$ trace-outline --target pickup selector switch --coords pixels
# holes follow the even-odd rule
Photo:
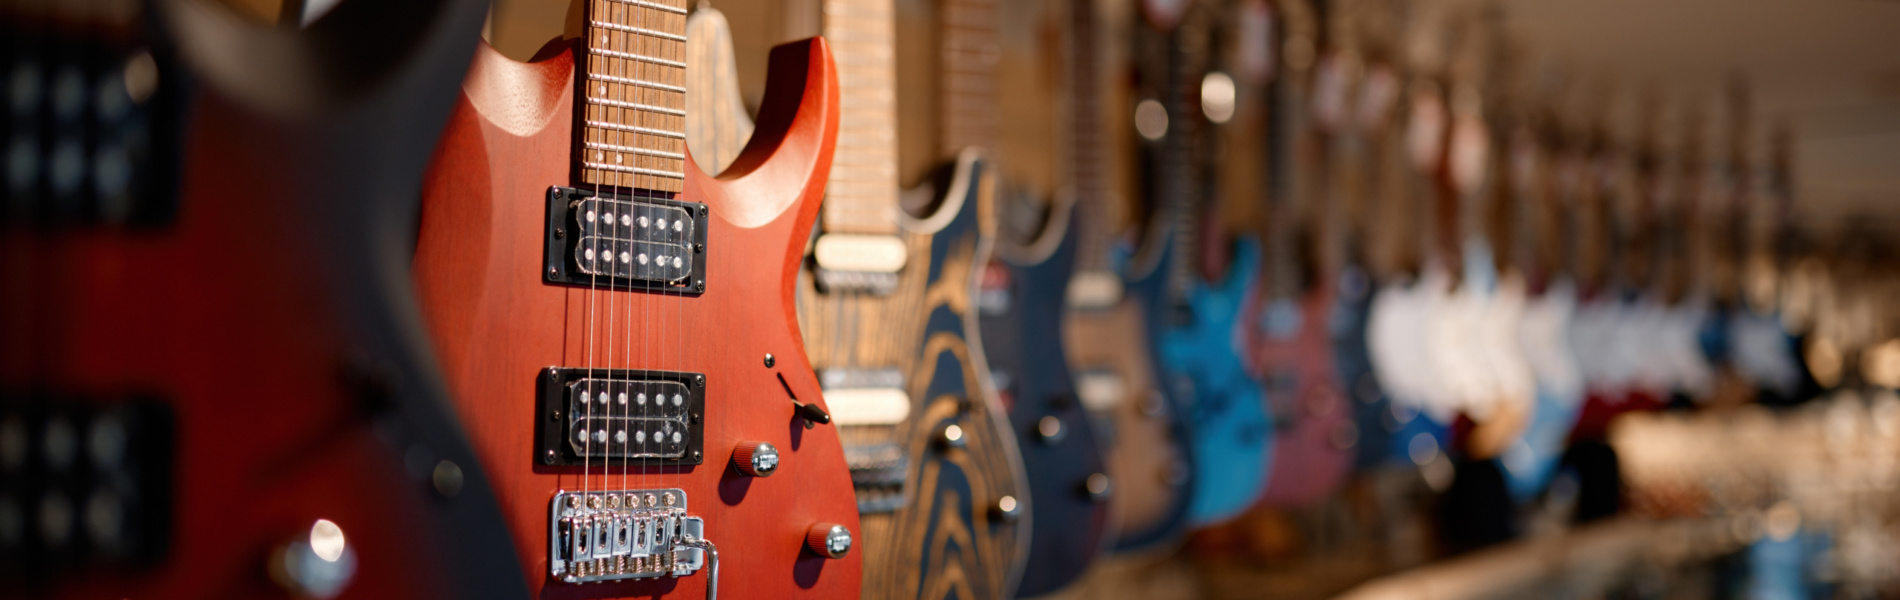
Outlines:
[[[739,472],[755,477],[767,477],[775,473],[779,466],[780,456],[774,445],[766,442],[746,441],[737,445],[732,455],[732,463]]]

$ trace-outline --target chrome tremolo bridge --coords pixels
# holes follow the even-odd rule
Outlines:
[[[551,504],[549,567],[551,577],[566,583],[585,583],[633,579],[688,576],[705,569],[708,575],[708,599],[717,595],[717,553],[712,543],[704,538],[704,520],[687,512],[686,493],[676,488],[670,489],[557,492]]]

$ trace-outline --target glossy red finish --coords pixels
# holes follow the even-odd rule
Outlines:
[[[563,584],[548,577],[549,501],[557,490],[677,487],[685,489],[692,512],[705,518],[707,538],[719,547],[722,598],[858,597],[862,575],[859,552],[831,561],[804,549],[810,526],[832,522],[860,532],[855,501],[837,431],[826,424],[807,430],[794,414],[794,401],[824,403],[797,328],[793,296],[798,261],[819,207],[838,126],[838,89],[830,52],[821,38],[783,45],[773,51],[767,96],[751,143],[723,176],[705,176],[689,157],[683,199],[710,205],[706,292],[698,297],[599,290],[542,283],[547,188],[572,184],[574,62],[571,52],[537,63],[516,63],[482,44],[427,180],[415,272],[424,311],[464,422],[493,482],[535,596],[549,598],[625,596],[701,598],[706,576],[582,585]],[[694,467],[544,467],[533,454],[537,373],[547,366],[697,371],[707,375],[704,463]],[[771,442],[781,450],[781,469],[769,478],[743,477],[729,465],[732,447],[747,440]]]

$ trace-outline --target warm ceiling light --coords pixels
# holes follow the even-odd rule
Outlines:
[[[1146,99],[1138,103],[1135,112],[1135,123],[1138,133],[1145,139],[1151,141],[1157,141],[1166,135],[1169,125],[1169,118],[1165,109],[1159,102],[1153,99]]]
[[[1223,124],[1231,120],[1235,114],[1237,89],[1234,80],[1227,74],[1219,71],[1209,73],[1204,77],[1201,87],[1201,102],[1204,113],[1209,120],[1217,124]]]

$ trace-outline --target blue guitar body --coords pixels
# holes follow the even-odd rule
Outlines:
[[[1077,236],[1065,234],[1073,229],[1068,210],[1055,210],[1038,239],[1022,245],[1008,239],[998,239],[997,258],[984,274],[977,304],[984,352],[995,384],[1006,405],[1030,487],[1032,532],[1027,563],[1017,593],[1027,598],[1053,592],[1080,578],[1104,547],[1109,492],[1102,442],[1094,431],[1087,411],[1078,399],[1064,343],[1063,326],[1067,292],[1075,261]]]
[[[1155,302],[1158,352],[1166,384],[1189,414],[1192,453],[1197,473],[1188,515],[1191,526],[1213,525],[1236,517],[1256,502],[1267,487],[1272,450],[1272,421],[1266,409],[1261,381],[1247,369],[1236,346],[1244,299],[1258,281],[1262,258],[1261,244],[1249,236],[1237,241],[1235,258],[1221,282],[1210,285],[1195,278],[1188,292],[1186,313],[1168,314],[1166,302]]]

